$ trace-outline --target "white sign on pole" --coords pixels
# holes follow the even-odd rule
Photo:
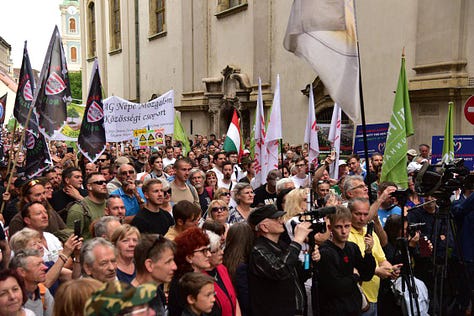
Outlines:
[[[170,90],[161,96],[151,101],[144,103],[136,103],[130,102],[119,97],[113,96],[108,98],[103,101],[104,111],[105,115],[104,122],[106,133],[106,138],[108,142],[117,142],[129,140],[134,138],[133,131],[144,128],[148,128],[152,129],[163,128],[165,134],[172,134],[174,127],[174,91]]]

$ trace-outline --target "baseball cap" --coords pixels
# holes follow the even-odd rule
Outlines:
[[[346,160],[342,160],[342,159],[338,161],[338,166],[344,165],[348,165],[347,164]]]
[[[417,151],[414,149],[409,149],[407,152],[407,154],[414,157],[417,156]]]
[[[250,214],[248,218],[248,223],[254,226],[258,225],[260,222],[267,218],[274,219],[278,218],[287,213],[283,211],[278,211],[278,210],[274,204],[269,204],[256,209],[251,213]]]
[[[104,286],[94,293],[92,295],[85,304],[85,315],[94,316],[99,316],[116,315],[125,309],[130,307],[143,305],[149,302],[156,297],[157,284],[147,283],[141,285],[136,288],[126,283],[116,280],[105,284]]]

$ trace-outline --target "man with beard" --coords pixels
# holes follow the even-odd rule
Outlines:
[[[142,189],[147,200],[146,204],[141,209],[134,218],[131,223],[131,224],[139,229],[141,233],[152,233],[164,235],[168,232],[168,229],[175,223],[170,213],[160,208],[162,207],[164,196],[163,185],[161,179],[150,179],[145,182]]]
[[[60,213],[63,220],[66,221],[67,217],[66,207],[67,207],[69,203],[82,200],[87,195],[87,191],[82,188],[83,179],[81,170],[75,167],[71,167],[65,169],[62,174],[62,188],[54,192],[51,201],[51,206],[59,213]]]
[[[21,186],[20,193],[21,199],[18,204],[18,209],[21,210],[25,204],[33,202],[39,202],[44,205],[48,212],[49,224],[45,231],[52,233],[54,233],[67,227],[64,222],[57,212],[52,209],[51,208],[46,198],[45,193],[45,189],[43,185],[40,181],[36,180],[29,180]],[[21,211],[18,211],[16,215],[11,219],[9,226],[9,233],[11,237],[14,234],[25,227],[22,216]]]
[[[233,179],[233,170],[232,163],[228,161],[224,161],[222,165],[222,172],[223,176],[222,179],[218,179],[218,188],[227,188],[230,192],[235,184],[235,179]]]
[[[46,177],[53,187],[53,191],[54,189],[55,191],[59,189],[61,182],[61,178],[59,174],[58,176],[56,169],[52,168],[45,170],[42,175],[44,176],[42,177]]]
[[[268,172],[266,180],[267,180],[267,183],[260,186],[254,191],[255,195],[254,200],[252,207],[262,206],[275,203],[277,198],[276,187],[276,183],[281,177],[281,173],[278,169],[273,169]]]
[[[191,183],[197,191],[201,208],[203,214],[207,211],[211,198],[208,191],[205,189],[204,182],[205,178],[205,174],[202,170],[195,168],[191,170],[190,174],[190,178],[189,178]]]
[[[81,221],[81,233],[84,240],[92,238],[89,228],[90,224],[95,220],[103,216],[106,203],[105,202],[108,195],[106,185],[107,183],[104,177],[99,173],[92,173],[86,181],[86,185],[88,192],[88,196],[70,207],[67,217],[66,223],[69,228],[74,229],[74,223],[77,219]]]

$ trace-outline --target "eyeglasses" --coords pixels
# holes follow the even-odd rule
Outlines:
[[[108,159],[99,159],[101,158],[97,159],[98,162],[104,162]]]
[[[103,180],[99,180],[97,181],[93,181],[88,184],[91,184],[102,185],[107,184],[107,181]]]
[[[304,167],[307,165],[305,164],[296,164],[295,166],[299,168]]]
[[[170,188],[167,190],[162,190],[163,194],[164,194],[167,195],[165,194],[171,195],[172,193],[172,189]]]
[[[320,180],[316,183],[319,184],[329,184],[329,181],[327,180]]]
[[[130,170],[126,171],[122,171],[121,174],[123,175],[128,175],[126,174],[131,175],[135,174],[135,170]]]
[[[361,185],[356,186],[349,190],[362,189],[367,189],[367,185],[363,184],[359,184]]]
[[[215,213],[219,212],[223,212],[228,210],[227,207],[213,207],[211,210],[211,212]]]
[[[194,250],[193,253],[197,253],[199,252],[203,254],[204,255],[208,254],[206,253],[211,253],[211,247],[209,246],[206,247],[201,249]]]

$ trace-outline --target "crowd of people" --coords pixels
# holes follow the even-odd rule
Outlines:
[[[416,173],[429,162],[430,148],[424,144],[407,152],[409,188],[404,202],[396,183],[380,181],[383,154],[376,153],[364,162],[355,154],[336,162],[332,156],[321,157],[318,165],[309,167],[307,146],[284,144],[279,168],[268,171],[262,184],[255,177],[255,162],[246,148],[243,155],[222,151],[223,137],[196,135],[187,154],[167,136],[165,147],[135,148],[130,144],[110,144],[94,163],[63,142],[49,143],[53,165],[36,178],[28,179],[24,176],[25,156],[18,146],[12,146],[11,155],[16,162],[14,170],[5,165],[1,173],[3,184],[0,244],[1,256],[0,287],[0,315],[227,315],[399,315],[411,310],[423,315],[433,314],[468,315],[472,308],[472,283],[474,272],[474,246],[472,234],[474,227],[474,183],[472,174],[463,178],[461,188],[452,194],[450,211],[456,231],[449,229],[451,217],[440,217],[436,197],[415,191]],[[303,213],[323,208],[326,212],[317,219]],[[330,178],[330,165],[338,169],[338,178]],[[443,283],[440,288],[437,274],[444,266]],[[414,291],[417,304],[406,298]],[[406,241],[406,248],[400,246],[400,240]]]

